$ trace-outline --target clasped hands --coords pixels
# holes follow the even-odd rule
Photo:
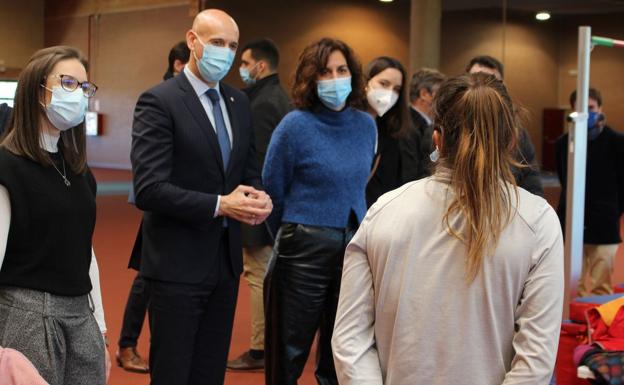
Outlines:
[[[250,186],[240,185],[228,195],[221,196],[218,215],[228,217],[250,225],[256,225],[262,223],[269,215],[273,209],[273,205],[271,199],[264,191],[258,190]]]

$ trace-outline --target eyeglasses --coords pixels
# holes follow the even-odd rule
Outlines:
[[[98,88],[95,84],[87,81],[81,82],[72,76],[63,74],[58,75],[54,74],[49,76],[51,76],[59,78],[62,89],[71,92],[75,91],[79,87],[80,87],[85,97],[89,98],[94,95]]]

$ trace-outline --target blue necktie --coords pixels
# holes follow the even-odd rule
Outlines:
[[[211,88],[206,93],[212,103],[214,119],[216,128],[216,132],[224,166],[224,170],[227,170],[231,151],[230,141],[224,120],[223,115],[219,101],[220,99],[219,95],[216,89]]]

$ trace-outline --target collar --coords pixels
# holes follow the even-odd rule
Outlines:
[[[277,73],[273,73],[261,79],[257,80],[254,84],[249,86],[243,90],[243,91],[247,93],[248,95],[253,94],[266,85],[273,84],[278,84],[280,83],[278,74]]]
[[[58,151],[58,143],[60,136],[55,136],[51,135],[46,132],[42,132],[40,138],[40,147],[44,150],[51,153],[57,153]]]
[[[431,117],[430,119],[425,113],[421,111],[417,108],[415,106],[411,105],[410,107],[414,110],[419,113],[426,122],[429,125],[433,124],[432,123]]]
[[[208,86],[205,82],[196,76],[192,72],[188,67],[186,64],[183,71],[196,94],[200,97],[205,94],[208,90],[213,87]],[[218,92],[221,99],[222,97],[218,81],[215,88]]]

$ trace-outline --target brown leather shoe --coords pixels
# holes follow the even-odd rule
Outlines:
[[[149,369],[148,365],[144,359],[137,352],[135,347],[129,347],[125,348],[121,348],[117,351],[116,356],[117,364],[125,370],[130,372],[141,373],[149,373]]]
[[[233,370],[257,370],[264,369],[264,358],[260,359],[255,359],[250,356],[249,351],[247,351],[239,356],[239,357],[233,360],[227,362],[227,368]]]

